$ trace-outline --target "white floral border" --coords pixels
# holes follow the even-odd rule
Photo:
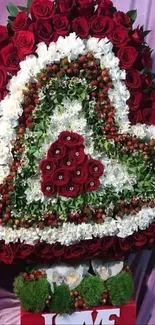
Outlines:
[[[42,230],[36,227],[32,227],[28,229],[22,228],[18,229],[18,230],[5,227],[0,227],[0,240],[5,240],[5,243],[16,242],[20,239],[20,242],[24,242],[31,245],[35,245],[39,240],[40,242],[44,241],[50,244],[55,244],[53,243],[59,242],[60,244],[68,246],[79,242],[82,240],[87,240],[92,239],[97,237],[101,238],[105,236],[116,236],[122,238],[128,237],[139,230],[144,230],[154,221],[155,215],[155,208],[144,208],[134,216],[124,216],[122,219],[118,216],[116,220],[112,218],[106,218],[104,224],[89,224],[83,223],[76,225],[73,223],[63,223],[63,227],[53,228],[47,227]]]
[[[18,119],[22,114],[23,91],[27,82],[35,80],[37,75],[47,64],[60,61],[60,59],[67,56],[71,60],[76,59],[79,54],[85,54],[89,51],[93,51],[95,57],[100,59],[102,66],[108,69],[113,83],[113,89],[109,89],[109,97],[116,110],[115,120],[119,126],[120,133],[127,132],[136,135],[141,138],[149,137],[150,138],[155,138],[155,126],[137,125],[131,127],[128,117],[129,107],[125,104],[129,96],[129,92],[126,87],[124,82],[125,76],[125,71],[120,70],[119,65],[119,60],[114,54],[112,50],[113,46],[111,42],[106,38],[101,40],[91,37],[87,40],[82,40],[73,33],[66,37],[59,37],[57,43],[51,43],[49,47],[42,43],[38,44],[37,50],[38,58],[33,55],[28,56],[24,61],[20,63],[20,70],[17,75],[13,77],[8,85],[9,94],[0,104],[0,143],[1,147],[0,158],[0,183],[9,174],[9,164],[11,157],[11,150],[12,146],[11,142],[15,137],[14,129],[18,123]],[[52,243],[59,242],[62,244],[69,245],[84,239],[91,239],[92,237],[115,236],[124,238],[132,234],[139,229],[146,229],[154,219],[155,215],[155,209],[147,208],[143,208],[136,216],[125,216],[122,220],[121,218],[113,219],[107,218],[102,225],[94,224],[84,224],[76,225],[68,223],[64,223],[62,227],[53,229],[47,228],[41,231],[38,227],[34,228],[14,230],[0,226],[0,239],[6,241],[6,243],[19,241],[18,239],[27,243],[35,244],[38,240]]]

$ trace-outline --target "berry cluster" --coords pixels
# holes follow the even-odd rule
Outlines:
[[[87,304],[85,300],[83,299],[82,298],[79,294],[80,293],[76,290],[72,291],[71,290],[70,294],[74,302],[75,309],[78,310],[86,309],[87,308]]]
[[[46,275],[45,271],[41,270],[35,270],[31,272],[25,272],[24,271],[23,276],[26,281],[31,280],[39,280],[44,277],[45,277],[45,273]]]
[[[80,135],[76,133],[68,131],[63,131],[58,138],[50,147],[47,154],[47,158],[41,161],[40,166],[42,173],[42,180],[41,187],[42,191],[45,196],[51,196],[57,194],[67,197],[75,197],[84,192],[89,192],[95,190],[99,187],[100,182],[99,181],[100,176],[103,174],[104,168],[103,164],[100,162],[87,156],[84,151],[84,138]]]

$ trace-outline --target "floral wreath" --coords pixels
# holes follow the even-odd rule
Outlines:
[[[151,50],[143,38],[149,33],[142,27],[134,29],[133,24],[136,19],[136,11],[132,10],[126,14],[116,9],[110,0],[59,0],[55,1],[45,0],[28,1],[27,7],[8,5],[9,16],[7,26],[0,26],[0,142],[1,146],[0,157],[0,241],[0,259],[9,264],[16,258],[40,259],[54,261],[61,261],[83,259],[91,259],[95,257],[118,257],[129,251],[137,250],[154,242],[155,201],[154,197],[155,177],[154,173],[155,137],[155,91],[154,76],[151,72]]]

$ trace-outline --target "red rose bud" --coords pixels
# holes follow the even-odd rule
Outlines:
[[[112,16],[111,9],[113,8],[113,4],[111,0],[101,0],[99,3],[97,10],[97,14],[99,15],[106,16]]]
[[[78,0],[76,1],[77,5],[77,8],[78,16],[84,16],[88,19],[91,18],[92,14],[93,16],[94,10],[94,1],[92,0]]]
[[[43,19],[47,20],[53,16],[54,12],[54,3],[52,1],[48,0],[34,0],[31,5],[30,8],[30,12],[34,20],[35,19]]]
[[[114,23],[112,19],[108,17],[98,16],[96,15],[92,17],[91,22],[91,34],[93,37],[102,38],[110,34],[114,28]]]
[[[57,170],[56,170],[52,176],[52,180],[53,184],[55,184],[57,186],[62,186],[66,185],[69,181],[71,176],[70,175],[68,171],[62,168],[61,168]]]
[[[43,178],[44,176],[48,176],[52,175],[56,168],[56,166],[54,162],[50,160],[46,159],[45,159],[41,161],[39,166],[42,172]]]
[[[151,54],[148,48],[146,47],[144,48],[143,48],[140,55],[141,57],[141,61],[143,68],[147,67],[149,69],[153,68],[152,67],[152,63]]]
[[[48,159],[53,159],[51,160],[57,161],[64,157],[66,153],[66,147],[61,143],[59,142],[61,141],[55,141],[51,146],[49,150],[48,151]]]
[[[89,173],[92,174],[90,175],[96,178],[99,178],[102,174],[103,176],[104,168],[103,164],[99,161],[94,159],[90,159],[88,162]]]
[[[42,183],[41,181],[41,189],[44,195],[49,197],[55,194],[56,192],[55,187],[52,181],[44,179]]]
[[[60,187],[58,191],[59,193],[59,195],[66,197],[76,197],[82,192],[82,188],[77,184],[72,183],[68,185],[63,187]]]
[[[61,133],[58,138],[59,138],[60,143],[61,143],[66,146],[69,147],[81,146],[84,142],[84,138],[80,135],[77,133],[68,131],[65,131],[61,132]]]
[[[144,38],[142,30],[138,29],[140,28],[135,28],[137,29],[134,29],[131,36],[133,40],[137,43],[143,43],[144,42]]]

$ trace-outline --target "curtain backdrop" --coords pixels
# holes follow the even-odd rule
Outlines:
[[[129,256],[128,261],[130,264],[133,271],[135,282],[135,297],[137,304],[137,325],[155,325],[155,266],[154,257],[155,251],[145,251],[136,255],[133,254]],[[0,324],[9,325],[20,325],[20,310],[18,301],[15,298],[12,293],[12,285],[14,276],[19,272],[19,268],[18,271],[15,266],[10,266],[0,265]],[[135,25],[144,25],[146,30],[153,30],[147,37],[147,42],[149,43],[150,47],[155,48],[155,0],[113,0],[114,4],[116,5],[117,9],[127,12],[131,9],[137,9],[138,13],[138,18]],[[11,1],[7,0],[0,0],[0,24],[6,24],[7,15],[6,4]],[[26,0],[11,0],[13,3],[24,6],[26,4]],[[153,69],[155,72],[155,59],[154,61]],[[154,53],[152,55],[154,58]]]

